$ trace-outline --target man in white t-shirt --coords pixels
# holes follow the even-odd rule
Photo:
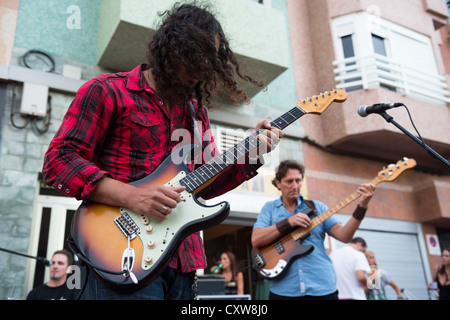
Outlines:
[[[364,289],[366,285],[366,273],[370,273],[370,267],[364,253],[363,253],[367,247],[367,245],[364,239],[356,237],[346,246],[333,251],[330,255],[336,273],[338,293],[339,299],[344,300],[366,300],[365,290]]]

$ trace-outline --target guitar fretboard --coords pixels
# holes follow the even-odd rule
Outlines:
[[[186,187],[186,192],[192,192],[222,172],[231,165],[235,163],[240,163],[239,160],[241,159],[259,146],[259,139],[256,137],[266,129],[260,129],[246,138],[242,141],[209,161],[180,180],[180,184]],[[281,130],[287,127],[306,113],[299,107],[295,107],[270,123],[271,126]]]
[[[316,217],[311,220],[311,225],[306,228],[299,228],[290,233],[287,237],[292,237],[295,241],[301,239],[305,237],[316,227],[335,214],[360,197],[360,195],[358,192],[354,192],[349,196],[344,199],[334,206],[330,208]],[[370,182],[375,185],[381,182],[377,176]]]

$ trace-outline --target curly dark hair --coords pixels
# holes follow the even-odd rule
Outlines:
[[[278,188],[276,184],[276,181],[281,181],[286,175],[289,169],[295,169],[299,171],[302,176],[302,178],[304,177],[305,169],[304,165],[294,160],[283,160],[279,165],[276,170],[275,177],[272,181],[273,185]]]
[[[217,93],[217,89],[220,85],[233,103],[237,104],[250,101],[249,97],[238,85],[234,77],[236,73],[240,78],[250,82],[262,88],[264,84],[256,81],[252,78],[242,74],[240,65],[231,49],[220,24],[212,13],[209,5],[200,5],[195,1],[189,4],[176,3],[172,9],[158,14],[162,17],[162,22],[148,46],[147,59],[156,83],[156,89],[163,99],[172,105],[181,103],[187,99],[196,98],[201,106],[204,93],[206,96],[206,106],[211,109],[211,95]],[[189,76],[199,80],[192,91],[186,88],[177,76],[177,72],[180,68],[184,68]],[[216,40],[220,41],[219,50],[216,49]]]

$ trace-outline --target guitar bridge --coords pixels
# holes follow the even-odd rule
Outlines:
[[[129,215],[127,212],[122,209],[121,210],[121,216],[118,217],[114,219],[114,221],[119,228],[127,239],[132,240],[135,238],[137,233],[139,233],[140,229]]]

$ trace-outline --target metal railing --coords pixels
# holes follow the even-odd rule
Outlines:
[[[438,74],[429,72],[425,72],[411,66],[388,58],[378,54],[374,54],[360,58],[356,57],[333,61],[336,84],[336,88],[342,89],[349,91],[378,88],[380,87],[433,103],[443,105],[450,103],[450,95],[446,78]]]

